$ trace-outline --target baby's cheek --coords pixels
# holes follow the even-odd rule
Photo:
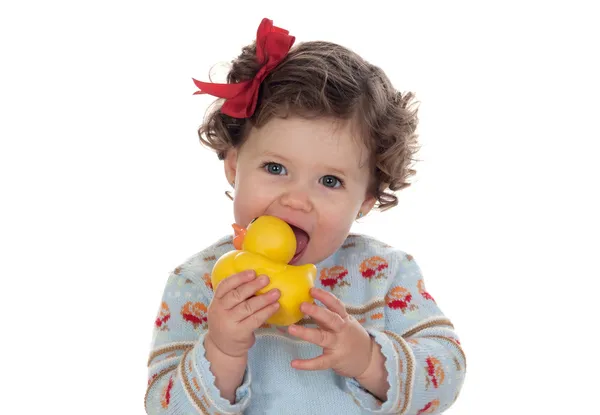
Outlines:
[[[343,243],[347,236],[350,228],[344,224],[340,223],[332,222],[323,227],[321,235],[322,238],[321,243],[322,244],[321,249],[324,251],[328,251],[330,255],[334,253],[340,246]]]
[[[235,192],[234,203],[234,215],[237,223],[243,226],[247,226],[252,219],[264,214],[265,209],[268,207],[268,203],[260,192],[250,192],[245,189],[242,191]]]

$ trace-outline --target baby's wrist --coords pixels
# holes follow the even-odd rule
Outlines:
[[[247,354],[240,356],[232,356],[222,351],[212,337],[207,333],[204,339],[205,354],[206,358],[210,364],[210,370],[214,376],[215,380],[215,385],[223,398],[228,400],[233,405],[236,400],[236,391],[243,382],[243,378],[247,367]]]
[[[390,386],[387,379],[388,373],[385,367],[385,363],[386,359],[382,352],[381,347],[375,340],[374,338],[371,338],[372,345],[369,364],[363,373],[359,376],[354,378],[360,383],[360,385],[365,389],[382,402],[386,400],[388,391]]]
[[[356,376],[355,375],[355,379],[360,383],[373,377],[373,371],[375,364],[377,360],[376,358],[376,354],[381,353],[379,348],[373,337],[369,336],[370,342],[370,351],[367,364],[363,372]]]
[[[235,353],[225,349],[217,344],[210,334],[210,330],[206,335],[204,341],[204,347],[207,353],[213,355],[218,354],[222,358],[239,361],[247,361],[248,351]]]

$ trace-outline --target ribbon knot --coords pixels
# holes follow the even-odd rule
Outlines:
[[[206,94],[226,99],[221,108],[221,112],[235,118],[248,118],[254,113],[257,103],[260,85],[266,76],[284,59],[295,41],[295,36],[290,36],[287,30],[274,26],[272,20],[264,18],[257,31],[256,48],[256,55],[261,67],[252,79],[236,83],[223,84],[202,82],[195,79],[192,80],[199,89],[193,95]]]

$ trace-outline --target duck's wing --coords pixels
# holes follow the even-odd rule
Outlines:
[[[237,272],[241,272],[245,270],[252,269],[256,272],[257,275],[273,275],[281,272],[286,269],[286,265],[275,262],[261,255],[245,251],[243,251],[235,256],[234,263]]]
[[[313,283],[314,283],[316,277],[317,271],[316,266],[312,264],[304,264],[306,265],[295,266],[291,265],[287,265],[287,272],[291,275],[298,277],[307,278]]]

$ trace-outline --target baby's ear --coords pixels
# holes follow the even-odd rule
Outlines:
[[[238,153],[236,148],[232,147],[226,153],[224,160],[224,168],[226,177],[228,182],[233,186],[234,186],[237,169],[237,159]]]
[[[369,193],[367,193],[367,197],[366,198],[363,202],[361,206],[360,212],[362,212],[363,216],[370,212],[373,208],[377,200],[375,196],[374,196]]]

